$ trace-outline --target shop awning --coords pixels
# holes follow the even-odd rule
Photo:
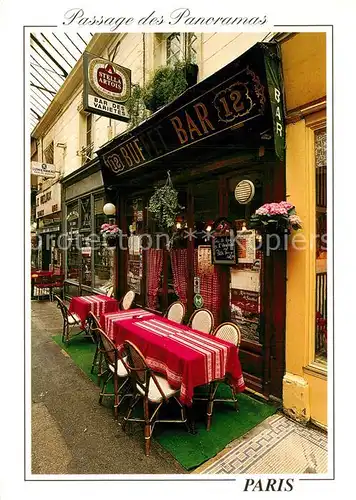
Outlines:
[[[138,126],[116,137],[97,151],[101,163],[104,185],[109,186],[121,184],[124,179],[136,177],[138,179],[148,170],[169,167],[173,173],[185,159],[196,158],[213,150],[230,148],[241,151],[262,146],[273,150],[279,160],[284,160],[285,138],[281,66],[278,45],[274,43],[258,43],[238,58],[209,77],[189,88],[175,100],[159,110]]]

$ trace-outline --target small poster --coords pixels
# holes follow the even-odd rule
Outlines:
[[[231,270],[231,288],[236,289],[249,291],[254,292],[260,292],[260,275],[259,271],[233,269],[232,269]]]
[[[209,245],[199,245],[198,248],[198,271],[197,271],[199,276],[209,275],[213,273],[214,269],[214,267],[212,263],[212,259],[211,246]]]
[[[256,255],[256,237],[255,230],[242,230],[236,232],[236,237],[238,253],[238,263],[251,264],[255,263]]]

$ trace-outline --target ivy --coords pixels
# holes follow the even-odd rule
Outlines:
[[[149,201],[148,209],[153,215],[161,230],[169,230],[174,226],[177,216],[184,207],[178,204],[178,193],[174,188],[172,184],[169,171],[166,184],[161,187],[155,187],[154,193]]]

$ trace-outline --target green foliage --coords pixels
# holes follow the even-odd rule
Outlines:
[[[178,193],[169,182],[167,184],[161,187],[156,187],[154,193],[150,199],[148,209],[153,215],[161,230],[170,229],[174,226],[177,216],[184,207],[180,206],[178,202]]]
[[[178,62],[173,66],[163,66],[157,69],[151,78],[145,86],[133,85],[131,96],[126,102],[126,107],[130,117],[130,121],[128,125],[129,129],[135,127],[150,116],[150,111],[154,112],[175,99],[187,89],[188,85],[187,76],[191,67],[189,62],[185,61],[183,62]]]

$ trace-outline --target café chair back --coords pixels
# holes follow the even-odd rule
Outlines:
[[[114,396],[114,414],[116,420],[118,416],[118,408],[125,397],[133,396],[132,394],[124,393],[124,389],[127,387],[129,380],[128,373],[123,362],[123,359],[115,345],[112,341],[101,328],[97,328],[97,333],[99,337],[99,349],[103,356],[105,363],[105,371],[101,375],[102,383],[99,398],[99,403],[102,404],[103,397],[110,397]],[[113,380],[114,389],[114,393],[107,393],[106,390],[109,380]]]
[[[241,332],[238,326],[231,322],[226,322],[219,325],[215,330],[213,334],[216,337],[227,341],[232,343],[239,348],[241,341]]]
[[[129,290],[120,301],[120,309],[123,310],[129,310],[131,307],[134,301],[135,296],[135,292],[131,290]]]
[[[54,298],[57,302],[57,306],[60,310],[62,315],[63,321],[62,342],[68,344],[70,339],[70,335],[75,328],[81,327],[81,321],[79,317],[75,314],[70,312],[67,307],[61,299],[56,295],[54,295]],[[73,336],[80,335],[78,334],[82,333],[86,331],[82,329]]]
[[[141,351],[131,342],[125,340],[124,345],[127,356],[123,361],[131,379],[133,391],[133,395],[131,403],[122,425],[124,431],[127,423],[128,422],[140,422],[144,423],[145,454],[148,456],[150,451],[151,438],[155,424],[159,422],[174,423],[184,423],[189,431],[185,410],[184,406],[180,402],[178,398],[179,390],[171,388],[166,379],[162,376],[155,374],[149,367]],[[171,398],[175,400],[179,407],[181,419],[158,419],[158,413],[163,404],[168,404]],[[131,417],[134,408],[141,399],[143,403],[144,418]],[[149,404],[153,404],[157,405],[155,409],[150,413]]]
[[[228,378],[225,378],[220,380],[216,380],[210,383],[209,388],[209,393],[207,398],[195,398],[208,401],[207,410],[207,430],[209,431],[211,427],[212,418],[214,402],[228,402],[234,404],[237,413],[239,410],[237,395],[234,386],[230,384]],[[213,334],[216,337],[231,343],[238,347],[240,346],[241,340],[241,332],[238,326],[231,322],[225,322],[218,326],[215,330]],[[231,389],[231,398],[217,398],[216,395],[218,389],[221,384],[225,384]]]
[[[62,296],[62,300],[64,297],[64,274],[54,274],[51,276],[50,289],[50,300],[53,301],[54,293],[57,290],[59,290]]]
[[[106,296],[111,297],[115,296],[114,295],[114,287],[109,287],[107,291]]]
[[[170,320],[176,322],[180,324],[182,323],[186,312],[185,306],[180,300],[173,302],[168,308],[166,312],[165,317]]]
[[[211,334],[213,330],[214,326],[214,318],[212,314],[209,310],[205,308],[201,308],[194,311],[191,316],[188,325],[193,329],[199,331],[203,333]]]

